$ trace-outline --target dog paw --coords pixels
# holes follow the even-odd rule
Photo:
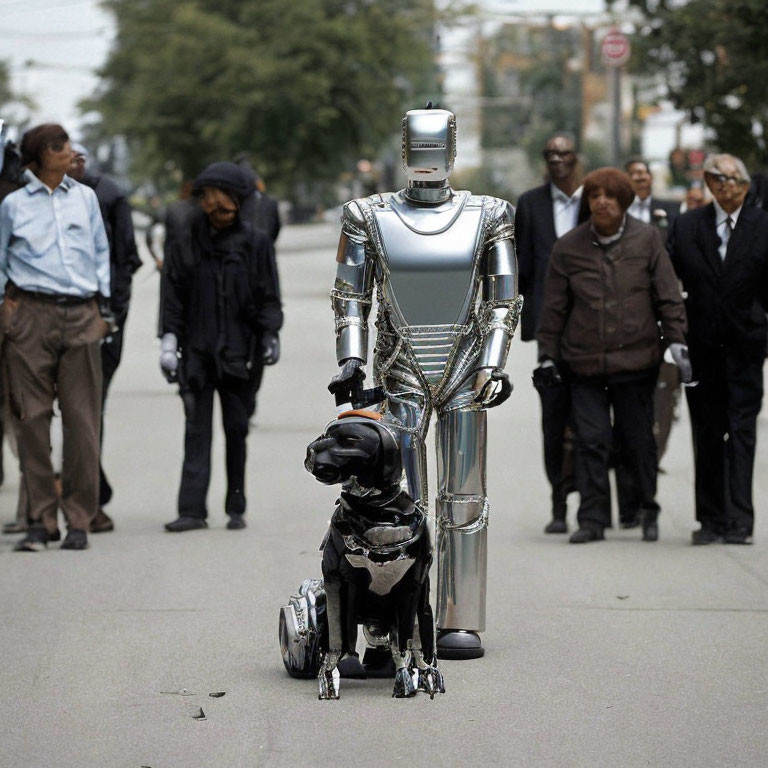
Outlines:
[[[339,688],[340,674],[338,668],[336,667],[332,670],[321,669],[318,678],[318,700],[326,700],[339,699]]]
[[[405,698],[413,696],[417,691],[412,674],[407,667],[403,667],[396,670],[394,689],[393,688],[392,698]]]
[[[428,667],[423,669],[418,669],[418,689],[429,694],[430,699],[434,699],[436,693],[445,694],[444,677],[437,667]]]

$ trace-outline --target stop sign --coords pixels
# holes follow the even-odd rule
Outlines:
[[[621,67],[629,60],[630,54],[630,46],[628,38],[617,29],[613,29],[605,35],[602,41],[601,48],[602,58],[605,65],[612,67]]]

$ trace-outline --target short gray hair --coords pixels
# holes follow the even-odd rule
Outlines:
[[[731,160],[736,165],[742,182],[749,184],[751,180],[745,165],[741,159],[733,155],[725,153],[713,154],[708,155],[703,165],[703,173],[721,173],[719,166],[720,162],[727,159]]]

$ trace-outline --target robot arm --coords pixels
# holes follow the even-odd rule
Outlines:
[[[483,341],[477,365],[479,369],[475,388],[485,405],[499,404],[496,387],[488,387],[492,379],[501,380],[510,344],[519,320],[523,301],[517,290],[517,264],[514,245],[513,213],[509,205],[505,203],[505,209],[499,217],[486,244],[485,267],[479,316],[480,328]],[[511,389],[507,383],[507,396]]]
[[[331,296],[335,319],[337,360],[340,366],[352,357],[360,361],[362,366],[367,362],[368,323],[373,287],[374,262],[367,255],[368,237],[363,216],[358,203],[352,202],[344,206],[342,218],[342,229],[337,254],[337,268],[335,284]]]

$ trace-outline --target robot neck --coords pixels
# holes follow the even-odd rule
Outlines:
[[[449,181],[446,179],[438,182],[434,182],[409,180],[408,185],[404,192],[405,197],[414,202],[425,204],[439,204],[447,201],[453,196],[453,191],[449,185]]]

